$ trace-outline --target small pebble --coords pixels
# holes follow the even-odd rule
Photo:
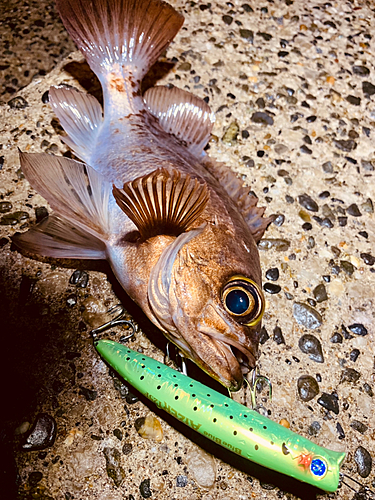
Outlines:
[[[121,466],[121,453],[115,448],[107,447],[103,449],[103,453],[105,457],[106,461],[106,469],[108,477],[112,479],[117,487],[120,487],[125,479],[126,475],[124,470]]]
[[[258,246],[259,250],[267,250],[274,249],[278,251],[286,251],[290,246],[290,241],[288,240],[276,238],[275,239],[271,238],[264,238],[259,241]]]
[[[353,383],[358,381],[361,375],[359,372],[352,368],[346,368],[342,371],[341,375],[339,384],[340,383],[347,382],[353,382]]]
[[[185,460],[188,467],[189,472],[192,476],[198,485],[203,488],[210,488],[214,485],[216,478],[216,465],[215,461],[212,456],[205,452],[200,448],[194,446],[187,454]]]
[[[97,391],[86,388],[82,386],[79,386],[79,394],[84,396],[84,398],[88,401],[94,401],[97,397]]]
[[[349,276],[352,276],[356,269],[351,262],[342,260],[340,262],[340,266],[343,271]]]
[[[363,478],[365,478],[369,476],[371,472],[372,466],[372,459],[370,453],[364,447],[360,446],[355,451],[354,459],[356,463],[357,467],[357,471],[359,475]]]
[[[122,451],[124,455],[129,455],[132,451],[133,447],[131,443],[125,443],[122,448]]]
[[[88,284],[89,280],[89,276],[87,272],[79,270],[75,270],[71,276],[68,283],[76,285],[81,288],[86,288]]]
[[[238,125],[237,122],[233,121],[228,127],[225,132],[222,138],[223,143],[230,145],[234,144],[237,140],[237,138],[239,131],[240,130]]]
[[[259,334],[259,341],[262,346],[269,338],[268,332],[264,326],[262,326],[262,327]]]
[[[333,167],[331,162],[329,161],[327,162],[325,162],[322,166],[323,171],[326,173],[333,173]]]
[[[331,337],[330,341],[333,343],[342,343],[343,341],[343,337],[339,332],[335,332],[333,336]]]
[[[372,84],[372,83],[365,81],[367,82],[362,82],[362,90],[364,94],[366,97],[370,97],[375,94],[375,85]]]
[[[178,475],[176,478],[176,486],[179,487],[183,487],[187,486],[188,482],[188,480],[187,476],[183,475]]]
[[[357,145],[357,144],[354,140],[350,139],[346,140],[334,140],[334,143],[337,148],[345,152],[350,152],[355,149],[356,149]]]
[[[223,15],[222,18],[223,22],[228,25],[231,25],[233,21],[233,17],[228,15]]]
[[[163,438],[163,430],[160,421],[150,413],[144,418],[140,418],[136,420],[134,424],[136,428],[138,433],[145,439],[151,439],[157,442],[161,442]]]
[[[363,389],[366,394],[370,397],[373,397],[374,395],[373,391],[370,385],[366,383],[363,385]]]
[[[23,109],[27,107],[28,106],[28,102],[22,97],[21,96],[17,96],[8,101],[7,105],[8,104],[10,108],[17,109]]]
[[[282,214],[276,214],[274,220],[273,219],[273,224],[278,227],[279,227],[283,224],[285,220],[285,216]]]
[[[253,31],[246,29],[240,29],[240,36],[245,39],[251,43],[253,43],[254,35]]]
[[[39,472],[33,472],[29,473],[28,482],[28,483],[31,487],[35,487],[42,479],[43,478],[43,474],[42,473],[38,471]]]
[[[313,294],[317,302],[320,303],[327,300],[328,298],[325,286],[324,284],[320,284],[316,286],[313,291]]]
[[[45,219],[49,215],[46,207],[42,206],[43,207],[39,207],[35,208],[36,222],[37,223],[38,223]]]
[[[366,66],[354,65],[352,68],[354,74],[361,76],[366,76],[370,74],[370,71]]]
[[[349,357],[350,361],[355,362],[356,362],[360,354],[360,351],[357,349],[353,349],[350,353]]]
[[[265,275],[268,280],[273,281],[277,281],[279,277],[279,272],[278,268],[274,267],[276,268],[271,268],[266,271]]]
[[[319,422],[315,421],[308,427],[308,434],[315,437],[318,435],[320,430],[321,430],[321,426]]]
[[[121,441],[123,437],[123,433],[122,433],[121,429],[117,428],[115,429],[114,429],[113,433],[116,438],[120,441]]]
[[[356,323],[354,324],[353,324],[348,327],[350,331],[356,335],[362,336],[366,336],[368,334],[368,330],[363,326],[365,325]]]
[[[311,400],[319,394],[319,386],[316,380],[312,376],[308,375],[304,375],[299,378],[297,382],[298,394],[302,401],[307,402]]]
[[[279,285],[272,283],[270,283],[266,282],[265,284],[264,282],[263,288],[266,292],[272,294],[276,294],[280,292],[281,291],[281,287]]]
[[[2,201],[4,202],[0,202],[0,213],[6,213],[11,211],[12,209],[12,203],[7,201]]]
[[[53,417],[48,414],[44,413],[37,414],[37,416],[35,421],[25,442],[22,447],[25,450],[31,451],[44,449],[53,445],[55,441],[57,432],[56,423]]]
[[[338,433],[338,439],[340,440],[345,439],[345,434],[343,429],[340,423],[338,422],[336,425],[336,429]]]
[[[273,339],[276,343],[278,345],[285,344],[285,340],[280,327],[278,326],[277,325],[274,329],[273,334]]]
[[[144,480],[143,480],[140,485],[139,488],[141,495],[144,498],[149,498],[152,496],[152,492],[150,486],[150,479],[148,478]]]
[[[367,431],[368,427],[368,426],[357,420],[353,420],[350,425],[353,429],[362,434],[363,434]]]
[[[289,429],[290,428],[290,424],[288,420],[283,418],[283,419],[280,420],[279,423],[281,425],[284,427]]]
[[[309,195],[305,193],[298,196],[298,203],[304,208],[305,208],[311,212],[318,212],[319,208],[318,204]]]
[[[254,123],[265,125],[273,125],[274,121],[271,115],[266,112],[257,111],[256,113],[255,111],[251,117],[251,121]]]
[[[297,322],[302,325],[310,329],[316,329],[320,327],[322,323],[322,317],[315,309],[308,305],[303,303],[297,302],[293,304],[293,315]]]
[[[319,363],[323,363],[324,359],[321,344],[319,340],[315,336],[310,334],[306,334],[301,337],[298,344],[300,349],[303,353],[308,354],[310,359],[314,361]]]
[[[139,401],[139,398],[137,396],[130,392],[128,392],[125,398],[127,403],[132,405]]]
[[[357,205],[358,204],[351,204],[346,210],[346,212],[350,215],[355,217],[359,217],[362,215]]]
[[[327,410],[331,411],[337,415],[338,413],[339,415],[339,407],[338,398],[337,396],[332,394],[322,393],[322,395],[318,398],[317,402],[324,408]]]

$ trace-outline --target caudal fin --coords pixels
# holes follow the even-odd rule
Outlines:
[[[92,70],[100,77],[114,71],[124,77],[133,76],[135,80],[140,81],[165,48],[167,47],[182,25],[184,18],[170,5],[160,0],[57,0],[57,7],[66,29],[86,58]]]

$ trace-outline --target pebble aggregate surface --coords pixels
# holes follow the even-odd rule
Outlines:
[[[205,99],[217,116],[207,153],[228,165],[259,198],[259,204],[276,217],[259,245],[266,302],[259,363],[261,374],[271,378],[274,399],[268,401],[266,386],[258,397],[269,417],[322,446],[348,454],[342,471],[375,490],[374,462],[375,452],[375,329],[374,325],[375,287],[375,127],[375,9],[364,1],[309,1],[187,2],[177,0],[171,2],[185,17],[185,24],[156,67],[149,81],[178,86]],[[125,296],[105,264],[53,261],[20,254],[11,244],[11,236],[44,219],[51,211],[46,201],[29,186],[20,169],[17,150],[72,156],[59,137],[63,130],[48,104],[48,87],[64,83],[100,96],[99,84],[70,41],[51,2],[8,2],[1,19],[0,74],[4,83],[0,98],[0,309],[4,334],[0,377],[5,404],[0,421],[1,465],[7,472],[8,499],[72,500],[169,499],[210,500],[291,499],[352,499],[357,497],[345,485],[330,495],[246,463],[195,434],[155,407],[116,376],[100,359],[92,345],[89,331],[109,320],[108,309],[121,301],[139,327],[129,346],[163,362],[164,339]],[[107,333],[114,340],[125,339],[129,332],[118,327]],[[250,405],[250,396],[245,389],[233,395],[235,400]],[[189,364],[189,374],[203,381],[201,373]]]

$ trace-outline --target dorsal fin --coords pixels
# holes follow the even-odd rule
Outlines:
[[[209,199],[208,187],[205,183],[199,183],[198,179],[193,179],[188,175],[183,175],[175,170],[169,171],[163,168],[124,184],[123,190],[113,187],[113,194],[119,206],[137,227],[143,240],[161,234],[178,235],[189,230],[202,213]]]
[[[75,89],[61,86],[62,87],[51,87],[49,91],[49,101],[52,108],[55,112],[68,136],[69,137],[60,137],[74,152],[83,161],[89,163],[90,158],[92,151],[94,151],[98,133],[100,129],[103,119],[101,106],[95,97],[89,94],[81,92]]]
[[[243,186],[242,180],[237,177],[226,165],[206,156],[201,162],[205,167],[217,180],[236,204],[249,227],[257,244],[263,236],[266,229],[274,221],[274,216],[262,217],[266,209],[263,207],[257,207],[258,198],[251,193],[249,188]]]
[[[160,0],[57,0],[57,7],[61,18],[65,27],[87,60],[92,70],[99,76],[113,72],[120,73],[125,77],[131,75],[139,82],[148,70],[170,43],[182,25],[184,18],[170,5]]]
[[[144,99],[147,107],[151,114],[158,118],[160,124],[167,133],[173,134],[180,140],[185,142],[190,152],[199,157],[208,141],[215,121],[215,117],[207,103],[202,99],[186,91],[175,87],[171,88],[160,86],[148,89],[144,95]]]

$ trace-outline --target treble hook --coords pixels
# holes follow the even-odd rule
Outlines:
[[[180,358],[181,362],[181,368],[180,368],[182,373],[187,376],[187,371],[186,358],[177,346],[173,346],[175,347],[176,358],[177,356]],[[167,340],[166,349],[166,353],[164,357],[164,362],[167,366],[171,366],[171,363],[172,359],[170,355],[170,348],[171,342]],[[173,362],[177,365],[177,360]]]
[[[268,377],[264,376],[265,375],[260,375],[259,367],[258,366],[253,370],[252,374],[251,383],[245,376],[244,379],[247,384],[248,384],[250,392],[251,398],[251,406],[253,410],[257,410],[258,408],[256,401],[256,387],[258,382],[262,381],[262,380],[266,382],[269,388],[269,399],[272,400],[272,384]]]
[[[124,336],[120,338],[120,342],[124,342],[134,336],[137,330],[137,326],[132,321],[124,319],[123,316],[125,313],[125,309],[121,304],[117,304],[108,310],[107,313],[110,315],[117,315],[113,319],[98,327],[90,331],[94,339],[99,334],[113,327],[123,325],[127,325],[132,328],[132,332],[128,336]]]

